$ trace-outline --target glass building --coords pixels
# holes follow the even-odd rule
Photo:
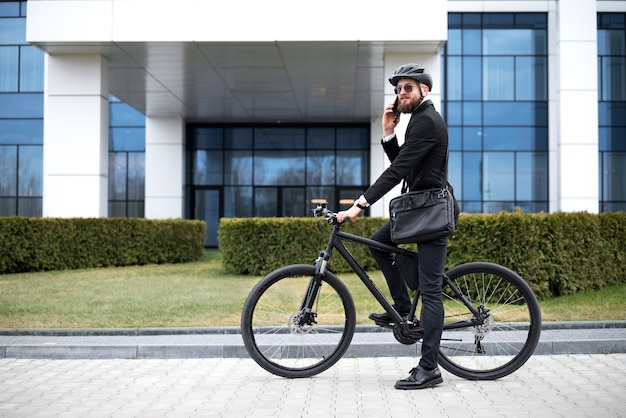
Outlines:
[[[309,216],[310,199],[323,198],[339,209],[341,200],[358,197],[388,164],[380,146],[380,112],[394,97],[387,79],[399,64],[416,61],[430,69],[436,82],[430,97],[448,124],[450,141],[449,177],[464,213],[491,213],[519,208],[527,212],[579,211],[609,212],[626,210],[626,2],[584,0],[511,2],[494,0],[475,10],[472,2],[436,0],[431,3],[431,17],[419,33],[373,28],[382,2],[361,7],[362,18],[350,31],[334,24],[323,10],[311,9],[311,24],[329,28],[322,37],[306,25],[279,33],[256,31],[254,40],[215,20],[214,31],[196,23],[190,15],[219,15],[222,6],[184,2],[175,10],[144,9],[143,3],[102,1],[77,0],[73,2],[0,1],[0,216],[190,218],[208,221],[206,247],[217,247],[217,228],[220,217]],[[369,216],[386,216],[390,195],[371,207]],[[249,0],[250,15],[263,14],[263,4]],[[165,18],[169,29],[158,29]],[[59,13],[70,19],[53,19]]]

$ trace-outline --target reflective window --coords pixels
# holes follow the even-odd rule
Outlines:
[[[19,47],[9,46],[0,46],[0,92],[16,92],[18,88]]]
[[[0,3],[0,216],[15,216],[38,217],[42,216],[43,172],[43,93],[43,53],[26,42],[25,2],[4,2]]]
[[[20,79],[19,91],[24,92],[34,92],[43,91],[44,65],[44,52],[33,46],[22,46],[20,49]]]
[[[109,140],[108,217],[127,217],[140,218],[144,217],[145,205],[145,116],[113,96],[109,96]]]
[[[462,210],[466,212],[494,212],[513,209],[517,206],[533,212],[548,210],[548,168],[547,15],[539,13],[449,13],[449,38],[442,53],[444,86],[442,105],[449,131],[450,156],[449,177]]]
[[[626,211],[626,13],[599,13],[598,18],[598,90],[599,102],[598,107],[599,137],[600,203],[600,212]]]
[[[369,185],[369,126],[351,125],[301,125],[263,126],[193,125],[187,127],[187,157],[190,188],[188,207],[193,208],[189,215],[195,217],[204,216],[197,212],[197,202],[192,201],[200,190],[219,190],[220,216],[261,216],[308,216],[312,199],[326,199],[334,207],[339,208],[339,195],[350,194],[353,198]]]

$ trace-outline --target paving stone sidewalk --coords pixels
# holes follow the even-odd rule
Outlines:
[[[626,354],[594,355],[535,355],[514,374],[495,381],[468,381],[442,371],[444,382],[435,388],[413,391],[398,391],[393,388],[395,381],[406,376],[418,359],[411,357],[343,358],[328,371],[309,379],[285,379],[269,374],[249,359],[223,358],[194,359],[98,360],[0,359],[0,417],[224,417],[430,417],[469,417],[616,418],[626,416]]]

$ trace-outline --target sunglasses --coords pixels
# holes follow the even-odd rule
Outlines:
[[[401,85],[397,84],[399,85],[394,86],[394,90],[395,94],[400,94],[402,90],[403,87],[404,89],[407,94],[408,93],[412,92],[414,87],[414,86],[410,84]]]

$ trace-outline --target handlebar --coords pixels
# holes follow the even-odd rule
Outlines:
[[[324,202],[318,202],[316,208],[312,209],[313,216],[317,218],[323,217],[330,224],[335,225],[339,223],[337,219],[337,214],[329,209],[327,207],[327,202],[323,201]]]

